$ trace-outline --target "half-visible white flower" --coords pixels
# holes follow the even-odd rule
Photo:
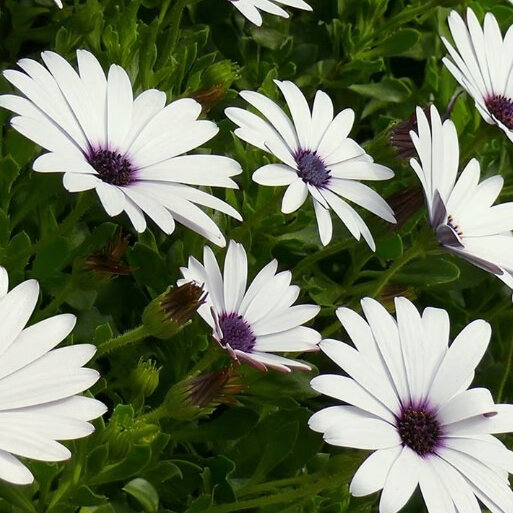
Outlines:
[[[351,201],[390,222],[395,223],[393,212],[386,202],[373,190],[357,180],[384,180],[393,177],[394,173],[389,169],[373,162],[372,158],[353,140],[348,137],[354,121],[353,109],[345,109],[334,117],[333,104],[328,95],[321,91],[317,91],[312,110],[298,87],[290,81],[275,81],[285,98],[293,120],[273,101],[260,93],[242,90],[241,96],[265,117],[267,121],[252,112],[232,107],[226,109],[226,114],[238,127],[234,133],[241,139],[277,157],[283,163],[264,165],[253,174],[253,180],[259,184],[271,186],[288,186],[282,201],[282,213],[292,213],[301,207],[309,194],[312,198],[322,244],[327,245],[332,239],[332,223],[330,210],[334,211],[358,241],[362,235],[371,248],[376,249],[371,233],[362,218],[345,200]]]
[[[25,281],[8,292],[8,279],[6,270],[0,266],[0,321],[2,328],[0,339],[0,479],[16,484],[31,484],[34,478],[28,469],[16,456],[51,462],[65,460],[71,457],[70,451],[57,441],[78,439],[87,436],[95,430],[89,422],[105,413],[106,407],[95,399],[76,395],[92,386],[100,378],[97,371],[82,366],[95,354],[96,348],[88,343],[53,349],[72,332],[76,320],[75,316],[69,314],[57,315],[25,328],[37,302],[39,291],[38,283],[34,280]]]
[[[219,131],[212,121],[197,119],[201,112],[201,105],[193,99],[180,99],[166,105],[166,93],[152,89],[144,91],[134,99],[128,74],[120,67],[112,64],[106,77],[97,59],[87,51],[77,50],[79,75],[63,57],[51,52],[42,52],[45,67],[31,59],[22,59],[17,63],[23,71],[7,70],[3,76],[26,96],[4,95],[0,97],[0,105],[19,114],[12,119],[12,126],[19,132],[49,151],[34,161],[33,168],[39,172],[62,172],[64,186],[71,192],[95,189],[107,213],[113,217],[125,210],[137,232],[146,230],[145,212],[167,235],[173,232],[176,220],[218,245],[225,246],[225,240],[217,225],[197,204],[216,209],[240,220],[238,212],[222,200],[193,186],[197,185],[238,188],[230,177],[241,173],[240,165],[228,157],[212,155],[181,155],[207,142]]]
[[[396,513],[405,505],[418,485],[429,513],[481,513],[477,498],[493,513],[513,512],[513,494],[508,483],[508,472],[513,472],[513,454],[493,434],[513,431],[513,405],[495,404],[490,393],[486,388],[467,389],[473,379],[475,369],[487,349],[491,334],[490,324],[482,320],[476,320],[464,328],[449,347],[450,326],[447,311],[435,308],[426,308],[421,316],[413,304],[405,298],[395,298],[396,320],[375,300],[366,297],[361,302],[366,321],[351,309],[339,308],[336,314],[356,347],[336,340],[322,340],[320,349],[349,375],[320,375],[312,380],[311,385],[317,391],[342,401],[344,405],[328,407],[314,414],[308,423],[312,429],[323,434],[326,442],[333,445],[374,451],[359,468],[350,484],[350,492],[355,496],[364,496],[382,490],[379,508],[380,513]]]
[[[254,24],[258,26],[262,26],[262,17],[259,11],[261,11],[282,17],[287,18],[290,16],[280,5],[288,6],[308,11],[312,11],[312,7],[303,0],[229,0],[235,8],[236,7],[240,11],[242,15]]]
[[[213,253],[209,247],[204,248],[203,265],[191,256],[187,266],[180,269],[184,278],[178,281],[179,285],[192,281],[202,285],[207,295],[205,302],[197,311],[213,330],[213,337],[234,359],[245,361],[263,371],[270,367],[282,372],[289,372],[293,369],[311,370],[308,365],[272,353],[276,351],[293,352],[318,351],[317,345],[321,338],[320,334],[313,329],[301,325],[316,316],[320,309],[317,305],[292,305],[297,300],[300,290],[298,286],[290,285],[292,275],[290,271],[277,272],[278,261],[273,260],[260,271],[247,289],[247,256],[242,244],[230,241],[225,260],[223,276]]]
[[[468,7],[466,24],[457,12],[451,11],[448,21],[456,49],[444,37],[442,39],[452,59],[446,58],[442,59],[446,66],[460,84],[473,98],[477,108],[486,122],[490,124],[496,124],[505,132],[509,139],[513,142],[513,26],[509,28],[503,40],[497,21],[491,12],[486,14],[482,28],[473,11]]]
[[[60,0],[54,0],[56,5],[60,8],[62,9],[63,7],[62,1]]]
[[[411,158],[410,163],[421,182],[425,194],[430,223],[440,244],[448,250],[466,259],[475,265],[496,275],[513,289],[513,237],[510,230],[513,229],[513,202],[492,206],[500,193],[504,179],[500,176],[493,176],[480,183],[480,167],[477,160],[471,159],[457,180],[459,161],[459,146],[456,128],[451,120],[442,121],[437,110],[433,105],[430,112],[431,126],[422,109],[417,108],[418,136],[415,132],[410,133],[421,163]]]

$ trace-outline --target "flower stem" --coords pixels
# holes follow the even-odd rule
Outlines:
[[[300,261],[295,267],[293,271],[296,278],[300,277],[301,273],[307,270],[318,262],[326,258],[333,256],[347,248],[352,244],[353,240],[352,238],[349,238],[336,242],[312,254],[307,256]]]
[[[143,324],[137,327],[104,343],[99,346],[96,355],[96,359],[127,345],[138,341],[146,337],[148,334],[146,327]]]
[[[513,356],[513,335],[510,340],[505,370],[500,383],[497,395],[497,401],[499,404],[502,400],[503,394],[511,369],[512,362]]]

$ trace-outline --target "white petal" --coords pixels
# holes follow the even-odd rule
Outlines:
[[[313,201],[314,205],[314,209],[316,217],[321,242],[324,246],[328,245],[331,240],[332,236],[333,229],[330,211],[314,199]]]
[[[311,367],[301,362],[294,360],[286,358],[273,354],[254,351],[249,356],[266,367],[272,368],[281,372],[289,373],[293,369],[308,371],[310,371]]]
[[[311,328],[302,326],[298,326],[285,332],[266,335],[257,337],[254,349],[255,351],[264,352],[278,351],[289,352],[298,352],[318,351],[318,344],[321,339],[320,333]]]
[[[278,315],[271,318],[267,317],[253,323],[252,326],[254,333],[258,336],[281,332],[294,328],[305,323],[317,315],[320,310],[320,307],[316,305],[296,305],[289,308]]]
[[[359,497],[368,495],[381,490],[384,486],[391,467],[402,451],[401,446],[378,450],[370,455],[357,470],[350,484],[350,493],[354,496]]]
[[[317,151],[320,156],[329,164],[333,164],[336,162],[330,158],[336,149],[344,142],[352,128],[355,116],[353,109],[345,109],[337,114],[325,132],[318,146]],[[337,157],[338,162],[351,158],[348,153],[348,157],[344,158]]]
[[[317,151],[318,147],[331,123],[333,120],[333,103],[327,94],[322,91],[317,91],[316,93],[312,110],[311,141],[311,147],[312,151]]]
[[[406,445],[399,456],[392,465],[386,479],[380,501],[379,508],[379,513],[397,513],[407,502],[417,487],[421,471],[422,463],[418,455],[409,448]]]
[[[0,450],[0,479],[2,479],[13,484],[22,485],[31,484],[34,480],[32,473],[14,456],[7,452]]]
[[[211,249],[207,246],[204,247],[203,256],[206,280],[205,285],[206,290],[211,297],[212,302],[217,312],[226,311],[223,279],[219,266]]]
[[[308,188],[305,182],[302,179],[298,178],[289,185],[283,197],[281,209],[282,212],[287,214],[295,211],[302,206],[307,197],[308,193]]]
[[[454,507],[451,497],[443,483],[440,480],[434,468],[429,464],[422,465],[419,480],[420,489],[427,507],[428,513],[456,513]]]
[[[493,416],[496,412],[496,408],[492,397],[489,391],[483,388],[477,388],[466,390],[455,396],[441,407],[442,408],[437,412],[437,416],[443,424],[450,424],[456,422],[478,415],[484,415]]]
[[[0,267],[0,298],[4,297],[7,293],[8,291],[8,287],[9,283],[8,274],[5,268],[1,266]]]
[[[3,354],[16,339],[28,321],[33,311],[37,301],[39,293],[39,284],[34,280],[29,280],[20,284],[3,297],[0,303],[0,324],[2,327],[2,336],[0,340],[0,354]]]
[[[53,172],[89,174],[93,175],[97,174],[94,168],[86,161],[85,157],[76,154],[56,153],[47,153],[40,156],[34,161],[33,166],[34,171],[41,172]]]
[[[96,176],[91,174],[71,173],[65,173],[63,177],[63,184],[66,189],[70,192],[79,192],[95,188],[100,183],[100,179]]]
[[[227,312],[237,312],[243,298],[246,289],[247,275],[247,258],[246,253],[242,245],[231,240],[227,252],[224,267],[224,290],[225,308]]]
[[[107,214],[112,217],[117,215],[124,210],[125,200],[125,195],[122,190],[122,189],[104,182],[98,182],[96,186],[96,191]]]
[[[297,172],[286,165],[280,164],[269,164],[264,166],[263,166],[254,172],[252,176],[253,181],[261,185],[272,186],[278,186],[289,185],[297,179]]]
[[[436,404],[442,404],[456,394],[460,389],[465,380],[473,373],[475,368],[483,356],[488,346],[491,335],[491,329],[489,324],[482,320],[476,320],[464,328],[456,338],[450,347],[434,379],[429,395],[430,399]]]

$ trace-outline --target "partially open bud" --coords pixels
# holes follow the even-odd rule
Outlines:
[[[200,416],[207,415],[213,412],[218,405],[223,404],[232,404],[236,400],[235,396],[243,391],[244,387],[237,376],[233,375],[233,367],[231,366],[222,369],[187,379],[177,384],[170,389],[164,401],[167,416],[180,420],[192,420]]]
[[[142,321],[150,334],[158,338],[165,339],[170,338],[178,332],[187,323],[202,304],[204,304],[207,294],[204,292],[203,287],[192,282],[188,282],[178,287],[174,288],[169,287],[165,292],[153,300],[145,309],[142,316]]]
[[[424,204],[424,196],[423,191],[420,185],[411,185],[401,189],[388,198],[388,203],[394,212],[397,223],[396,222],[395,229],[399,230]]]
[[[131,372],[130,379],[130,385],[132,389],[146,398],[153,394],[159,383],[159,374],[162,367],[157,367],[156,361],[149,359],[145,361],[142,357],[138,363],[137,367]]]
[[[92,253],[83,260],[78,262],[74,267],[74,274],[80,286],[84,289],[96,289],[106,284],[111,280],[113,276],[122,275],[128,275],[133,271],[130,267],[122,262],[122,258],[129,244],[129,236],[124,236],[119,231],[114,238],[109,240],[108,244],[100,250]]]
[[[410,131],[418,132],[416,112],[413,112],[409,118],[393,126],[389,132],[389,138],[390,144],[395,150],[398,156],[404,159],[408,159],[417,154],[410,135]],[[430,117],[430,107],[428,106],[423,109],[429,121]]]
[[[210,110],[215,104],[223,98],[233,82],[239,78],[239,67],[234,63],[228,60],[224,60],[215,63],[206,68],[201,77],[200,85],[197,90],[189,95],[198,101],[202,106],[202,113],[204,114]]]

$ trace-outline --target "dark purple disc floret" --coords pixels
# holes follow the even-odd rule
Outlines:
[[[134,182],[134,169],[131,163],[128,159],[117,152],[104,149],[91,150],[87,158],[88,162],[97,172],[100,179],[104,182],[118,186],[124,186]]]
[[[397,419],[397,428],[403,444],[409,447],[420,456],[423,456],[434,453],[439,443],[442,433],[441,426],[434,412],[429,408],[423,405],[410,405],[402,408],[401,412]]]
[[[506,127],[511,130],[513,130],[513,100],[502,95],[495,95],[487,98],[485,102],[488,109],[490,113]]]
[[[234,350],[238,350],[249,353],[253,349],[256,339],[256,338],[248,322],[240,315],[236,312],[228,313],[223,312],[219,317],[218,322],[223,335],[221,341],[220,341],[223,346],[229,346]]]
[[[325,187],[328,183],[330,178],[330,173],[322,159],[317,154],[315,151],[299,149],[294,155],[294,157],[297,167],[297,174],[305,183],[310,184],[316,187],[321,188]]]

